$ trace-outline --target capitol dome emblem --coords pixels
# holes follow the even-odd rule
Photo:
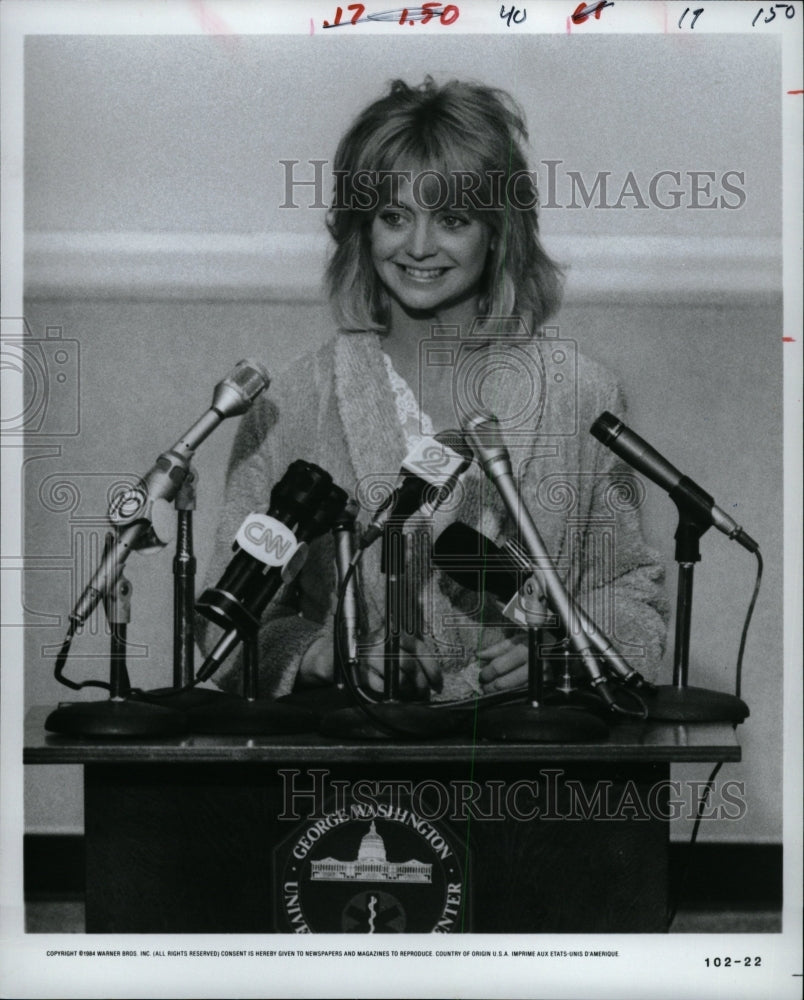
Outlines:
[[[277,930],[281,932],[310,933],[453,933],[468,929],[462,849],[449,830],[431,820],[423,819],[404,807],[380,804],[370,807],[354,804],[327,814],[321,819],[305,821],[276,851]]]

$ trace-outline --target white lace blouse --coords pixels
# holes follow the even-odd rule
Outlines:
[[[403,377],[397,373],[388,354],[382,351],[383,358],[393,392],[395,397],[397,416],[405,438],[408,453],[425,437],[434,435],[434,429],[431,418],[421,410],[412,390]]]

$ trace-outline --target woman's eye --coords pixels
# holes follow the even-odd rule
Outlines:
[[[392,211],[387,211],[380,213],[380,219],[387,225],[393,227],[401,225],[403,220],[402,214],[400,212]]]
[[[460,216],[452,215],[444,215],[441,220],[442,225],[449,229],[456,229],[468,225],[468,220]]]

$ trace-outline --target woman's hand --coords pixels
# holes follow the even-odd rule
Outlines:
[[[494,693],[526,686],[528,679],[528,651],[526,643],[517,643],[507,637],[476,653],[476,659],[483,666],[478,677],[484,693]]]
[[[401,648],[399,678],[400,684],[400,696],[404,699],[426,700],[432,690],[439,692],[444,684],[441,669],[428,652],[426,645],[422,640],[410,635],[402,635],[400,641]],[[382,693],[384,689],[385,661],[384,656],[384,632],[380,630],[371,634],[361,646],[372,645],[371,651],[360,656],[360,674],[362,683],[374,692]]]
[[[299,666],[299,680],[303,686],[307,687],[328,685],[334,681],[333,661],[333,647],[332,640],[326,636],[319,636],[306,651]]]

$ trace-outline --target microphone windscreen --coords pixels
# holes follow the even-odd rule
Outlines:
[[[239,415],[247,411],[257,396],[269,387],[271,379],[267,369],[258,362],[247,360],[240,360],[234,368],[215,388],[213,395],[213,406],[224,418]]]
[[[269,372],[262,364],[250,359],[245,359],[238,362],[230,376],[234,383],[249,400],[253,400],[260,393],[269,387],[271,381]]]
[[[620,432],[623,426],[622,421],[608,411],[604,411],[593,424],[589,432],[598,440],[606,446],[610,446],[611,442],[615,439]]]
[[[464,435],[462,431],[455,429],[448,429],[435,434],[435,440],[449,448],[471,464],[474,458],[474,453],[467,443]]]

